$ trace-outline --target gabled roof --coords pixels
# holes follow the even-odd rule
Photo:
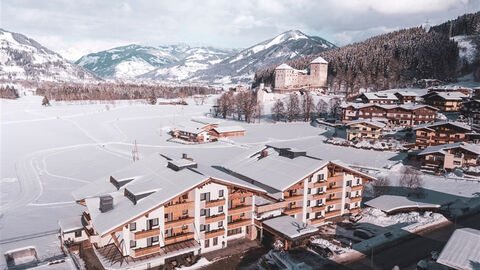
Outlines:
[[[316,58],[312,61],[309,63],[317,63],[324,64],[328,64],[328,63],[325,59],[321,57],[318,57]]]
[[[277,67],[276,66],[276,70],[288,70],[293,69],[292,67],[284,63],[282,64]]]
[[[446,125],[451,125],[464,130],[466,132],[468,132],[472,130],[470,126],[461,122],[444,120],[445,121],[440,121],[428,123],[421,124],[416,126],[414,129],[414,130],[425,129],[430,129],[434,127]]]
[[[429,99],[433,97],[438,97],[444,100],[454,100],[458,101],[468,97],[468,96],[460,92],[430,92],[423,96],[421,96],[425,99]]]
[[[456,229],[444,247],[436,262],[455,269],[470,270],[475,270],[479,269],[480,263],[480,230],[469,228],[463,228],[459,229]]]
[[[428,108],[433,110],[438,111],[439,109],[429,105],[421,104],[412,104],[392,105],[385,104],[367,103],[342,103],[340,106],[343,108],[352,107],[356,109],[360,109],[370,107],[378,107],[387,110],[398,108],[404,109],[407,110],[416,110],[422,108]]]
[[[71,217],[60,219],[58,223],[62,231],[65,233],[76,231],[83,228],[84,225],[82,221],[82,216],[73,216],[75,217]]]
[[[418,96],[418,93],[417,93],[413,91],[404,90],[400,91],[393,92],[395,93],[393,94],[397,94],[401,96],[416,96],[414,97]]]
[[[245,131],[245,129],[243,127],[239,126],[221,126],[213,128],[216,132],[221,133],[230,132],[234,132]]]
[[[355,120],[348,123],[347,126],[349,126],[357,124],[367,124],[372,125],[379,128],[383,128],[387,125],[386,124],[381,122],[369,119],[358,119],[360,120]]]
[[[419,152],[418,155],[426,155],[434,153],[446,154],[448,152],[444,151],[446,150],[457,148],[460,148],[467,151],[480,155],[480,147],[479,145],[471,144],[463,142],[457,142],[457,143],[432,146],[428,147],[425,149]]]
[[[393,93],[375,92],[369,92],[367,93],[366,93],[361,94],[367,98],[367,99],[372,100],[392,100],[397,101],[398,99]]]

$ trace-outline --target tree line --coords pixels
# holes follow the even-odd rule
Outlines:
[[[343,92],[350,96],[358,94],[359,88],[370,88],[374,90],[381,90],[399,87],[409,87],[418,79],[427,78],[435,78],[444,81],[452,81],[456,76],[456,69],[458,57],[458,48],[456,43],[443,34],[433,31],[426,32],[422,27],[404,29],[373,37],[361,42],[326,51],[316,55],[312,55],[287,62],[287,64],[297,69],[306,69],[310,62],[320,55],[329,62],[328,71],[328,84],[330,89],[336,93]],[[267,85],[274,85],[274,70],[276,66],[272,66],[264,70],[258,71],[255,75],[254,84],[257,85],[263,82]]]
[[[49,83],[37,87],[36,92],[37,95],[45,96],[51,100],[63,101],[86,100],[121,100],[144,99],[149,103],[155,104],[157,98],[171,99],[176,98],[183,98],[195,95],[205,95],[218,93],[218,90],[209,87],[195,86],[170,86],[158,85],[136,84],[112,83],[104,83],[87,85],[81,84]]]
[[[271,109],[272,119],[276,121],[286,121],[290,122],[297,121],[304,121],[306,122],[311,121],[319,117],[334,116],[338,114],[338,109],[341,102],[339,98],[331,98],[328,103],[321,99],[316,104],[310,93],[306,92],[299,96],[292,92],[288,97],[283,100],[278,98]]]
[[[19,94],[17,90],[12,86],[8,86],[0,86],[0,98],[9,99],[14,99],[19,98]]]
[[[263,110],[263,104],[259,101],[257,101],[256,94],[252,91],[241,91],[239,92],[229,91],[224,93],[216,100],[215,105],[214,116],[224,118],[231,117],[237,120],[244,121],[248,123],[252,123],[256,120],[260,121]]]

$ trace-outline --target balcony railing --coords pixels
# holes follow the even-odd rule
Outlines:
[[[232,229],[244,226],[249,225],[253,222],[252,221],[251,219],[241,219],[239,220],[238,220],[228,223],[228,228],[229,230]]]
[[[356,196],[358,197],[351,197],[350,199],[350,203],[354,203],[359,202],[363,199],[362,198],[361,196]]]
[[[90,214],[84,211],[83,214],[83,216],[88,223],[91,219]]]
[[[302,212],[303,210],[303,208],[301,207],[297,207],[293,208],[284,210],[284,213],[288,215],[289,215]]]
[[[363,189],[363,185],[359,184],[361,185],[352,186],[351,189],[351,191],[361,191]]]
[[[179,219],[166,222],[165,223],[165,228],[168,228],[177,227],[192,223],[194,222],[194,217],[189,217],[187,218]]]
[[[207,239],[220,236],[224,235],[225,231],[224,229],[218,229],[218,230],[207,232],[205,234],[205,239]]]
[[[160,247],[157,243],[157,245],[149,246],[151,247],[138,248],[134,250],[135,256],[136,257],[144,256],[147,255],[158,252],[160,251]]]
[[[343,188],[342,186],[335,186],[331,188],[327,188],[327,193],[333,193],[340,192],[344,189]]]
[[[280,209],[285,208],[288,204],[287,202],[283,201],[281,202],[277,202],[272,204],[268,204],[259,206],[255,206],[255,212],[258,213],[262,213],[266,212]]]
[[[179,202],[175,204],[165,206],[165,212],[179,212],[186,209],[190,209],[194,207],[195,202],[193,201],[182,201],[184,202]]]
[[[326,212],[325,214],[325,218],[329,218],[331,217],[338,216],[342,213],[341,212],[340,210],[332,210],[334,211]]]
[[[313,200],[316,200],[326,198],[326,193],[324,192],[321,193],[313,194],[312,197]]]
[[[216,222],[221,221],[225,219],[225,214],[219,214],[219,215],[207,217],[205,218],[205,222],[206,224]]]
[[[187,240],[194,239],[194,232],[187,232],[189,233],[177,234],[177,235],[165,238],[165,245],[174,244],[172,243],[182,242]]]
[[[321,182],[317,182],[313,183],[313,187],[315,188],[327,186],[328,182],[327,184],[327,181],[323,181]]]
[[[160,233],[160,229],[158,228],[154,229],[135,232],[134,236],[135,240],[141,239],[154,236],[158,236]]]
[[[303,200],[303,195],[292,195],[294,196],[286,197],[285,196],[284,201],[289,202],[301,200]]]
[[[332,199],[328,200],[327,198],[325,205],[326,204],[327,206],[337,204],[342,202],[342,199],[340,198],[336,198],[338,199]]]
[[[209,201],[205,203],[205,207],[208,208],[219,206],[225,205],[225,199],[218,199],[220,200],[210,201]]]
[[[229,215],[238,214],[238,213],[247,212],[252,210],[252,206],[250,205],[243,205],[245,206],[241,206],[229,209],[228,212]]]
[[[343,181],[344,176],[342,175],[336,175],[334,176],[329,176],[327,179],[327,180],[330,184],[332,182]]]
[[[321,211],[325,209],[325,205],[319,205],[321,206],[316,206],[312,207],[312,212],[317,212]]]
[[[315,218],[311,220],[311,224],[316,224],[325,222],[325,218],[323,217],[318,217],[320,218]]]

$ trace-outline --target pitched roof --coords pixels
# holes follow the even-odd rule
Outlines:
[[[232,132],[245,131],[245,129],[243,127],[239,126],[218,126],[220,127],[216,127],[213,129],[219,133]]]
[[[418,93],[414,92],[415,91],[402,90],[401,91],[397,91],[393,93],[396,94],[403,96],[418,96]]]
[[[61,229],[64,233],[72,232],[83,228],[82,216],[73,216],[75,217],[71,217],[60,219],[59,222],[58,222]]]
[[[276,70],[288,70],[293,69],[292,67],[284,63],[282,64],[277,67],[276,66]]]
[[[312,226],[302,222],[302,221],[287,215],[281,216],[266,220],[263,221],[263,224],[272,229],[280,233],[288,238],[293,240],[296,238],[313,233],[317,232],[318,228]]]
[[[431,92],[421,97],[425,98],[423,99],[427,98],[427,99],[432,97],[437,96],[445,100],[462,100],[463,98],[467,98],[468,96],[460,92]]]
[[[315,63],[328,64],[328,63],[325,59],[321,57],[318,57],[316,58],[312,61],[309,63]]]
[[[470,131],[472,130],[470,126],[461,122],[444,120],[445,121],[441,121],[426,123],[418,125],[413,129],[415,130],[427,128],[428,129],[434,127],[445,125],[451,125],[457,127],[466,131]]]
[[[350,126],[355,124],[359,124],[363,123],[368,124],[375,126],[379,128],[383,128],[387,125],[386,124],[381,122],[370,119],[357,119],[359,120],[355,120],[348,123],[347,126]]]
[[[456,229],[444,247],[436,262],[455,269],[470,270],[478,269],[480,265],[480,230],[469,228],[463,228],[459,229]]]
[[[415,209],[427,209],[440,208],[442,205],[411,200],[409,197],[390,195],[383,195],[368,201],[364,203],[365,205],[376,208],[384,212],[388,213],[404,209],[408,210]]]
[[[372,100],[398,100],[398,98],[392,93],[374,92],[370,92],[366,93],[361,94],[367,98],[367,99]]]
[[[421,104],[411,104],[391,105],[386,104],[366,103],[343,103],[340,105],[342,108],[346,108],[351,106],[356,109],[360,109],[369,107],[373,107],[373,106],[385,109],[387,110],[392,109],[399,108],[407,110],[414,110],[422,108],[429,108],[436,111],[439,109],[429,105]]]
[[[457,143],[432,146],[426,148],[418,153],[418,155],[425,155],[429,154],[436,153],[446,154],[446,150],[457,148],[460,148],[473,153],[480,155],[480,146],[475,144],[471,144],[463,142],[457,142]]]

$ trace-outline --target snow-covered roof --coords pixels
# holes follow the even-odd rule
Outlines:
[[[345,102],[340,105],[342,109],[343,108],[352,107],[356,109],[371,107],[373,106],[389,110],[389,109],[402,108],[400,109],[410,110],[414,110],[426,107],[431,109],[434,110],[438,110],[438,108],[433,107],[429,105],[421,104],[410,104],[392,105],[386,104],[366,103],[347,103]]]
[[[433,204],[419,201],[415,201],[410,198],[402,196],[388,195],[383,195],[368,201],[364,203],[365,205],[376,208],[386,213],[389,213],[397,211],[415,209],[432,209],[436,208],[437,209],[442,206],[438,204]]]
[[[438,126],[447,125],[452,125],[459,128],[463,129],[466,131],[471,131],[471,127],[468,125],[460,122],[444,120],[445,121],[440,121],[428,123],[421,124],[416,126],[414,129],[415,130],[427,128],[430,128]]]
[[[377,92],[370,92],[368,93],[363,93],[362,95],[366,97],[367,99],[372,100],[393,100],[397,101],[398,99],[393,93]]]
[[[379,128],[383,128],[387,125],[386,124],[381,122],[370,119],[358,119],[360,120],[355,120],[348,123],[347,126],[355,125],[356,124],[362,124],[362,123],[371,125],[375,126]]]
[[[218,126],[220,127],[216,127],[213,129],[219,133],[232,132],[242,131],[246,131],[245,130],[243,127],[239,126]]]
[[[480,155],[480,145],[466,143],[464,142],[457,142],[457,143],[432,146],[428,147],[417,154],[420,155],[425,155],[429,154],[436,153],[446,154],[445,150],[453,149],[456,148],[460,148],[473,153]]]
[[[294,68],[284,63],[282,64],[277,67],[276,66],[276,70],[289,70]]]
[[[98,232],[102,235],[130,220],[134,219],[142,214],[155,208],[196,186],[216,176],[222,181],[263,192],[264,190],[249,183],[212,168],[198,164],[197,168],[193,169],[186,168],[176,171],[167,167],[168,160],[157,153],[149,157],[136,162],[126,168],[112,174],[113,179],[134,179],[117,189],[108,179],[102,179],[91,183],[73,192],[74,198],[78,200],[84,199],[92,220],[93,225]],[[99,211],[99,197],[107,194],[113,196],[113,209],[103,213]],[[141,195],[148,195],[142,198],[138,197],[136,204],[124,195],[125,190],[136,196]]]
[[[287,215],[285,215],[263,221],[263,225],[268,227],[280,233],[288,238],[292,240],[301,236],[307,235],[318,231],[318,228],[312,226],[302,222],[302,221]]]
[[[401,96],[416,96],[414,97],[418,96],[418,93],[417,93],[413,91],[405,90],[400,90],[402,91],[397,91],[393,93],[396,94],[397,94]]]
[[[434,96],[437,96],[445,100],[462,100],[463,98],[467,98],[468,96],[460,92],[431,92],[427,94],[422,97],[427,98]]]
[[[321,57],[318,57],[316,58],[312,61],[309,63],[317,63],[324,64],[328,64],[328,63],[325,59]]]
[[[217,118],[199,117],[194,117],[190,120],[204,125],[217,125],[223,122],[223,120]]]
[[[64,233],[75,231],[83,228],[82,217],[83,216],[73,216],[75,217],[71,217],[60,219],[59,222],[58,222],[61,229]]]
[[[444,247],[436,262],[455,269],[470,270],[475,270],[479,269],[480,263],[480,230],[469,228],[463,228],[459,229],[456,229]]]

